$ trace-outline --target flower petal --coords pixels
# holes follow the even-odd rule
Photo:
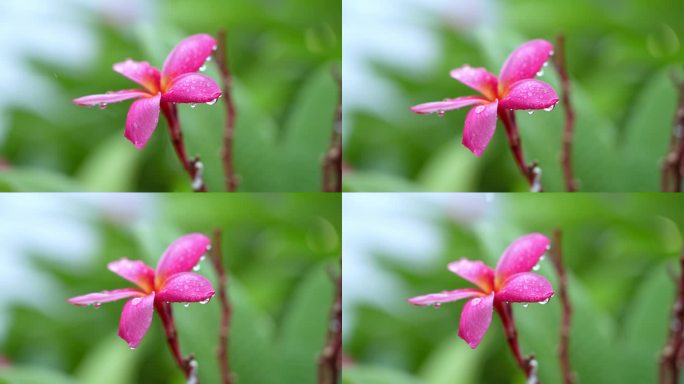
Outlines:
[[[488,101],[478,96],[466,96],[452,99],[448,99],[438,102],[430,102],[417,105],[410,108],[411,111],[418,114],[442,113],[445,111],[457,109],[470,105],[487,103]]]
[[[535,110],[548,108],[554,106],[559,100],[555,90],[548,84],[544,82],[536,80],[521,80],[512,85],[506,94],[500,102],[501,107],[507,109],[512,109],[516,110],[523,109]]]
[[[107,266],[109,270],[117,274],[125,279],[138,285],[143,291],[150,292],[154,287],[154,270],[143,262],[138,260],[133,261],[126,258],[121,259],[110,263]]]
[[[460,289],[449,291],[444,291],[440,293],[435,293],[414,297],[407,300],[409,303],[420,306],[437,305],[443,303],[455,301],[465,298],[476,296],[481,296],[482,294],[481,290],[467,288],[469,289]]]
[[[161,286],[166,278],[178,273],[191,271],[201,258],[209,249],[211,242],[209,238],[202,234],[198,233],[192,233],[181,237],[175,240],[165,251],[158,263],[156,270],[156,276],[157,286]]]
[[[491,100],[497,97],[497,80],[496,76],[492,74],[485,69],[480,67],[474,68],[467,65],[462,66],[462,67],[455,69],[450,72],[451,77],[459,81],[469,87],[478,91],[483,94],[486,98]]]
[[[213,37],[207,34],[198,34],[187,37],[177,44],[167,57],[162,68],[162,74],[165,81],[169,81],[182,74],[192,72],[197,72],[216,48],[216,42]]]
[[[481,155],[489,143],[496,129],[498,101],[494,100],[493,102],[475,107],[468,112],[465,122],[463,134],[462,143],[466,147],[477,156]]]
[[[129,344],[130,348],[136,348],[148,330],[153,316],[155,293],[153,292],[148,295],[131,299],[124,306],[120,320],[119,332],[119,336]]]
[[[553,52],[553,45],[546,40],[536,39],[523,44],[511,53],[502,67],[499,77],[499,89],[500,93],[504,93],[510,85],[520,80],[534,78],[538,72],[542,69],[543,65],[549,58]]]
[[[477,285],[486,292],[491,291],[494,286],[494,270],[480,261],[473,261],[463,258],[461,260],[454,262],[448,264],[448,269],[452,272],[469,281]]]
[[[494,293],[486,296],[472,299],[465,304],[460,318],[460,322],[458,334],[461,338],[467,342],[470,347],[474,349],[478,346],[485,334],[491,322],[493,309],[493,305]]]
[[[153,94],[159,92],[160,82],[160,78],[161,76],[159,70],[150,65],[148,62],[139,62],[129,59],[126,60],[126,61],[114,64],[112,69],[115,71],[145,87],[150,92]]]
[[[133,288],[127,288],[125,289],[119,289],[108,291],[104,291],[96,293],[92,293],[80,296],[69,298],[67,301],[72,304],[81,306],[90,305],[98,306],[102,303],[114,301],[126,298],[145,295],[145,293]]]
[[[130,99],[144,97],[149,95],[147,92],[140,90],[131,89],[133,90],[126,90],[111,92],[104,94],[91,95],[78,98],[73,100],[76,105],[85,106],[106,105],[106,104],[119,102]]]
[[[200,302],[205,301],[214,296],[215,292],[211,283],[207,278],[198,274],[191,272],[183,272],[170,276],[164,283],[157,295],[157,300],[168,302]]]
[[[514,302],[543,302],[550,298],[554,293],[553,288],[547,279],[537,274],[529,272],[522,272],[514,275],[508,278],[500,289],[496,292],[496,299],[501,301]]]
[[[203,103],[212,102],[221,96],[221,91],[217,83],[212,79],[206,75],[193,73],[188,73],[175,78],[168,89],[163,95],[163,100],[167,102],[182,103]]]
[[[159,120],[160,100],[161,96],[159,94],[155,96],[143,98],[133,103],[130,108],[127,116],[126,127],[124,136],[135,145],[135,148],[142,149],[145,145],[156,128]]]
[[[495,281],[497,288],[509,277],[515,274],[523,272],[528,272],[538,263],[540,259],[549,248],[550,242],[546,236],[538,233],[532,233],[519,238],[509,245],[499,260],[495,270]]]

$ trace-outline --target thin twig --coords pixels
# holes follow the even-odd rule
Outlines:
[[[222,153],[222,157],[225,175],[226,189],[230,192],[236,191],[238,184],[238,179],[235,173],[233,159],[234,133],[236,118],[236,109],[232,94],[232,75],[230,71],[227,51],[226,34],[224,30],[219,30],[217,37],[217,42],[216,63],[218,67],[223,88],[222,88],[224,104],[226,108],[226,120],[224,134]]]
[[[679,277],[676,288],[676,297],[672,309],[671,320],[668,329],[668,336],[666,344],[661,354],[659,374],[660,372],[660,384],[677,384],[679,381],[679,374],[682,363],[682,355],[684,352],[684,336],[682,333],[682,327],[684,323],[684,248],[680,260],[680,270]]]
[[[334,73],[338,86],[338,101],[336,110],[334,116],[330,145],[322,164],[322,188],[323,192],[341,192],[342,178],[342,88],[342,81],[340,73]]]
[[[193,355],[188,356],[187,358],[183,357],[179,346],[178,335],[172,312],[171,304],[167,302],[155,301],[155,308],[161,319],[166,337],[167,344],[168,344],[175,361],[183,373],[188,383],[192,383],[199,384],[199,378],[197,375],[197,363]]]
[[[553,237],[553,242],[550,255],[558,277],[558,292],[562,307],[562,320],[560,328],[560,339],[558,349],[558,353],[562,372],[563,384],[573,384],[575,381],[575,376],[571,368],[569,356],[569,341],[571,325],[572,310],[567,289],[567,277],[563,263],[562,244],[562,233],[560,229],[555,229]]]
[[[535,162],[529,165],[525,161],[522,149],[522,145],[515,119],[514,111],[502,108],[498,108],[498,114],[505,128],[510,148],[517,166],[522,174],[528,182],[530,187],[530,192],[542,192],[543,188],[541,182],[541,169],[537,163]]]
[[[178,116],[177,108],[175,104],[168,102],[161,102],[160,106],[161,110],[167,121],[172,143],[177,156],[190,178],[193,191],[198,192],[206,192],[206,189],[203,178],[203,165],[198,156],[194,157],[192,160],[188,159],[186,152],[181,128]]]
[[[330,319],[326,343],[319,357],[318,366],[318,384],[338,384],[341,376],[342,360],[342,355],[341,351],[342,343],[342,279],[341,268],[336,279],[335,298],[330,313]]]
[[[684,174],[684,81],[675,79],[673,75],[673,81],[678,90],[678,106],[674,118],[670,142],[670,147],[662,166],[662,183],[661,188],[663,192],[682,192],[682,181]]]
[[[516,328],[510,303],[495,301],[494,304],[494,308],[501,318],[508,345],[519,367],[520,367],[524,374],[528,384],[540,384],[537,374],[538,364],[533,355],[524,358],[520,350]]]
[[[221,248],[222,234],[221,230],[215,228],[212,241],[212,248],[209,257],[218,276],[219,288],[219,297],[221,308],[221,319],[219,331],[219,340],[217,352],[217,356],[221,371],[221,383],[226,384],[233,384],[233,376],[230,370],[228,351],[228,343],[229,339],[232,310],[228,297],[228,278],[223,266],[223,256]]]
[[[562,90],[562,102],[565,112],[565,124],[561,155],[561,165],[563,170],[566,192],[573,192],[577,191],[577,184],[573,174],[572,159],[572,149],[574,125],[575,118],[573,109],[570,98],[570,81],[566,68],[565,45],[565,39],[563,35],[558,35],[555,49],[556,53],[553,59],[554,64],[560,77]]]

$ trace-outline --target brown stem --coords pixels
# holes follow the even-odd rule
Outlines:
[[[499,117],[504,125],[510,147],[515,161],[521,173],[529,183],[531,192],[542,192],[543,188],[541,184],[541,169],[535,161],[529,165],[525,162],[522,147],[521,141],[515,118],[514,112],[500,107],[498,110]]]
[[[333,127],[331,135],[331,139],[329,148],[322,162],[322,192],[341,192],[342,180],[342,138],[341,134],[342,128],[342,80],[340,74],[334,73],[338,86],[338,102],[333,121]]]
[[[184,142],[176,105],[172,103],[161,101],[161,111],[166,119],[174,149],[180,161],[191,180],[193,191],[198,192],[207,192],[202,175],[203,171],[203,165],[198,156],[189,161],[186,152]]]
[[[567,289],[567,277],[563,263],[562,246],[562,230],[556,229],[553,236],[553,243],[550,254],[552,262],[556,270],[558,277],[558,292],[562,307],[562,320],[560,330],[560,339],[558,349],[558,354],[562,371],[563,384],[573,384],[575,380],[574,374],[571,368],[569,356],[569,340],[571,325],[572,310]]]
[[[170,303],[158,301],[155,300],[154,306],[161,319],[166,337],[167,344],[168,344],[174,359],[186,378],[188,383],[192,383],[199,384],[199,378],[197,372],[197,362],[191,354],[186,358],[183,357],[179,345],[178,336],[173,317],[171,305]]]
[[[684,323],[684,249],[680,258],[680,271],[676,289],[676,297],[672,309],[671,319],[668,331],[668,336],[666,344],[661,354],[660,363],[660,384],[677,384],[679,381],[679,372],[682,364],[682,360],[684,352],[684,336],[682,333],[682,327]]]
[[[342,355],[341,351],[342,343],[342,278],[341,271],[336,279],[335,299],[331,309],[330,318],[326,343],[319,357],[318,366],[318,384],[338,384],[341,376],[342,360]]]
[[[560,77],[562,90],[561,100],[565,111],[565,124],[561,155],[561,165],[563,170],[566,192],[573,192],[577,191],[577,185],[574,177],[572,165],[572,149],[574,125],[575,116],[574,115],[574,110],[571,104],[570,95],[570,80],[566,69],[565,48],[565,39],[563,35],[558,35],[555,49],[556,53],[553,59],[554,64]]]
[[[494,307],[501,318],[508,345],[518,365],[523,372],[527,380],[527,383],[534,384],[541,384],[537,376],[537,360],[531,355],[526,358],[523,357],[520,351],[517,333],[512,311],[511,304],[495,300]]]
[[[682,179],[684,175],[684,81],[673,79],[678,91],[678,106],[675,113],[670,142],[670,147],[662,166],[662,181],[661,188],[663,192],[682,192]]]
[[[221,383],[226,384],[233,384],[233,376],[230,369],[228,351],[228,344],[229,339],[232,310],[228,297],[228,278],[223,266],[223,254],[221,248],[222,231],[215,228],[212,241],[212,248],[209,257],[218,276],[219,288],[219,299],[221,307],[221,318],[219,332],[219,340],[217,354],[221,372]]]
[[[238,186],[238,180],[234,170],[233,157],[234,133],[236,118],[236,109],[232,94],[232,75],[230,71],[226,43],[226,34],[224,30],[219,30],[217,37],[217,42],[216,63],[221,74],[220,78],[223,86],[222,89],[224,104],[226,108],[226,119],[223,142],[222,155],[225,177],[226,189],[230,192],[236,191]]]

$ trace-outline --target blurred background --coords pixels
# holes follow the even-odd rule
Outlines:
[[[142,260],[154,267],[167,246],[180,235],[197,231],[209,234],[217,227],[223,231],[224,264],[229,274],[229,294],[233,310],[229,352],[236,383],[312,383],[316,381],[317,359],[325,343],[334,293],[333,277],[339,273],[341,217],[339,194],[315,195],[244,194],[199,196],[190,194],[158,195],[136,194],[61,194],[40,196],[19,194],[0,196],[0,316],[0,383],[17,384],[40,383],[77,384],[185,383],[170,354],[157,314],[139,347],[133,351],[117,335],[120,315],[124,301],[106,303],[97,309],[70,305],[64,300],[75,295],[133,286],[107,270],[106,263],[125,257]],[[220,301],[216,298],[206,305],[173,305],[183,354],[196,353],[202,383],[217,383],[219,373],[216,356]],[[199,272],[217,285],[214,271],[208,259],[201,262]]]
[[[485,67],[496,75],[508,55],[523,42],[541,37],[555,43],[558,33],[566,36],[567,67],[572,81],[572,100],[576,114],[575,136],[573,153],[575,173],[582,191],[655,191],[660,189],[660,165],[670,140],[677,96],[670,73],[682,77],[684,58],[684,2],[669,0],[563,0],[548,2],[533,0],[484,0],[475,2],[466,0],[345,0],[343,8],[344,71],[344,159],[346,166],[344,189],[350,191],[524,191],[528,188],[514,163],[501,124],[481,159],[476,157],[460,144],[467,108],[449,112],[443,117],[414,115],[408,108],[419,103],[475,94],[472,90],[449,76],[449,71],[465,64]],[[518,113],[518,124],[527,161],[538,160],[543,170],[542,181],[546,190],[558,191],[563,189],[559,158],[565,110],[559,105],[553,112]],[[540,79],[549,83],[560,93],[556,71],[550,65]]]
[[[126,115],[131,102],[114,103],[105,109],[77,107],[70,100],[81,96],[134,88],[136,84],[112,70],[112,65],[129,58],[161,67],[166,56],[180,40],[194,33],[216,34],[221,28],[227,31],[229,61],[234,78],[234,96],[238,111],[235,135],[235,164],[242,191],[318,191],[321,187],[320,161],[329,144],[339,89],[333,74],[341,71],[341,1],[295,0],[291,1],[151,0],[25,0],[1,2],[0,10],[0,191],[190,191],[190,183],[175,156],[163,118],[146,147],[140,152],[123,137]],[[201,105],[192,110],[188,105],[180,106],[181,122],[189,154],[199,154],[205,166],[205,180],[210,191],[223,190],[224,186],[220,155],[225,112],[223,102],[213,106]],[[211,62],[205,73],[218,81],[218,70]]]
[[[563,230],[563,251],[573,312],[570,346],[570,359],[579,383],[656,383],[660,352],[665,344],[676,286],[672,278],[679,272],[678,259],[681,253],[684,204],[681,196],[646,194],[548,194],[345,194],[343,198],[343,282],[344,350],[346,361],[343,384],[461,384],[502,383],[521,384],[525,381],[507,346],[500,321],[495,315],[481,345],[473,351],[457,334],[463,301],[445,304],[438,308],[412,306],[405,301],[412,296],[472,286],[446,269],[447,263],[466,257],[494,266],[507,246],[521,235],[537,231],[550,236],[556,226]],[[548,304],[513,305],[523,355],[533,353],[539,361],[539,379],[545,383],[561,383],[556,353],[560,320],[560,301],[554,297]],[[557,286],[555,271],[547,256],[538,272]]]

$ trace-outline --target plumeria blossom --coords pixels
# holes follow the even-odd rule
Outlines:
[[[146,62],[138,62],[130,59],[113,65],[113,70],[141,85],[144,89],[130,89],[78,98],[73,100],[76,105],[91,106],[99,105],[102,109],[109,104],[130,99],[137,99],[131,106],[128,112],[124,136],[140,150],[144,147],[158,124],[160,109],[163,103],[188,103],[192,104],[203,103],[213,104],[222,94],[216,82],[207,76],[196,72],[204,67],[206,62],[216,48],[216,40],[207,34],[198,34],[189,37],[178,43],[167,57],[161,71]]]
[[[442,115],[447,111],[475,105],[468,113],[465,121],[462,144],[479,157],[490,142],[496,127],[497,115],[509,110],[551,110],[559,100],[557,94],[549,84],[533,78],[543,73],[543,68],[553,51],[553,45],[545,40],[537,39],[525,43],[512,52],[504,63],[498,78],[484,68],[465,65],[451,71],[450,76],[478,92],[479,96],[465,96],[417,105],[411,108],[414,113],[421,114],[436,113]]]
[[[206,303],[215,293],[210,280],[192,271],[210,247],[210,239],[201,234],[190,234],[181,237],[173,242],[166,250],[159,261],[155,270],[138,260],[121,259],[108,264],[108,269],[138,286],[135,288],[126,288],[87,294],[68,299],[69,303],[82,306],[91,305],[98,307],[103,303],[128,298],[120,317],[119,336],[127,342],[131,348],[136,348],[146,333],[151,323],[154,309],[165,303],[181,302],[188,303],[195,302]]]
[[[545,278],[530,271],[536,266],[549,247],[549,240],[544,235],[532,233],[515,240],[505,251],[499,260],[495,270],[480,261],[472,261],[464,258],[448,265],[450,271],[475,284],[478,288],[467,288],[429,294],[408,299],[409,303],[421,306],[433,305],[437,307],[444,303],[472,297],[465,305],[461,315],[458,335],[473,349],[479,345],[491,322],[493,309],[508,303],[546,303],[554,293],[552,286]]]

